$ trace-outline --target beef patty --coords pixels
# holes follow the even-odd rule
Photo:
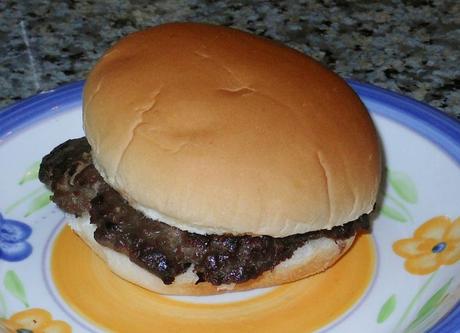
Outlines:
[[[55,148],[51,153],[44,157],[40,167],[39,179],[53,191],[52,200],[65,212],[80,216],[89,214],[91,223],[97,226],[93,237],[98,243],[128,256],[130,260],[162,279],[165,284],[171,284],[176,276],[184,272],[192,265],[194,271],[199,277],[198,283],[205,281],[217,285],[243,282],[257,277],[264,272],[272,269],[281,262],[291,257],[295,250],[311,240],[324,237],[336,240],[348,238],[361,229],[367,230],[369,225],[367,214],[356,220],[328,230],[322,230],[280,238],[268,236],[230,235],[202,235],[181,230],[156,220],[152,220],[133,208],[113,189],[105,182],[92,163],[91,149],[85,137],[77,139],[69,140]]]

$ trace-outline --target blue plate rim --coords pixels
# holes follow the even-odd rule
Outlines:
[[[413,130],[437,145],[456,161],[460,165],[460,122],[440,111],[424,103],[402,95],[367,83],[363,83],[352,79],[346,79],[348,83],[361,98],[369,99],[392,107],[386,111],[371,112],[399,123]],[[21,129],[26,127],[30,124],[74,107],[80,106],[84,84],[84,80],[72,83],[66,84],[52,90],[44,92],[15,103],[0,110],[0,144]],[[427,332],[431,333],[454,332],[456,328],[460,327],[460,299],[455,306]]]

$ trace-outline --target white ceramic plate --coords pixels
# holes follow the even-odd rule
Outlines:
[[[385,194],[381,209],[373,224],[373,242],[369,237],[367,251],[374,252],[365,265],[372,271],[359,288],[345,284],[340,291],[321,289],[322,299],[336,301],[309,307],[307,289],[314,289],[332,276],[338,285],[347,278],[356,279],[356,272],[351,272],[352,263],[343,263],[343,275],[320,275],[310,282],[265,290],[209,297],[163,297],[144,291],[95,268],[98,259],[85,252],[65,229],[62,214],[48,199],[49,193],[37,180],[38,163],[52,148],[66,139],[81,136],[81,82],[33,97],[3,110],[0,114],[0,314],[2,329],[28,329],[37,332],[102,332],[107,330],[124,331],[126,327],[133,327],[133,331],[191,331],[195,330],[297,332],[314,330],[332,332],[460,332],[460,168],[460,126],[456,121],[421,103],[372,86],[349,81],[371,112],[382,141],[387,171]],[[317,307],[323,313],[341,304],[343,308],[321,319],[308,317]],[[104,276],[104,281],[82,282],[85,276]],[[57,257],[56,248],[70,247],[67,256]],[[93,265],[75,267],[80,252],[83,259]],[[355,293],[338,301],[335,292]],[[155,326],[145,327],[152,316],[156,316]],[[125,299],[115,300],[119,290]],[[114,323],[108,323],[104,316],[111,316]],[[87,284],[97,288],[94,294]],[[89,302],[97,305],[91,310]],[[290,310],[289,305],[298,304]],[[153,311],[151,315],[142,311]],[[71,253],[78,248],[79,253]]]

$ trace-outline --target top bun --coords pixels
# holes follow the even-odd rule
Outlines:
[[[277,237],[329,228],[354,220],[373,209],[380,180],[380,154],[377,136],[369,115],[359,98],[343,80],[317,62],[299,52],[274,42],[233,29],[203,24],[178,23],[162,25],[130,35],[113,46],[96,65],[90,74],[84,89],[84,129],[92,149],[94,163],[106,181],[134,206],[149,216],[185,230],[201,233],[269,235]]]

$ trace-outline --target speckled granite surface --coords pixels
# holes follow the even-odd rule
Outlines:
[[[83,79],[98,58],[114,41],[131,32],[156,24],[173,21],[199,21],[226,25],[253,32],[285,43],[309,54],[343,76],[367,82],[405,94],[438,108],[460,119],[460,2],[455,0],[385,0],[377,2],[336,0],[290,1],[199,1],[190,0],[172,1],[93,1],[89,0],[75,1],[22,1],[2,0],[0,6],[0,108],[18,100],[72,81]]]

